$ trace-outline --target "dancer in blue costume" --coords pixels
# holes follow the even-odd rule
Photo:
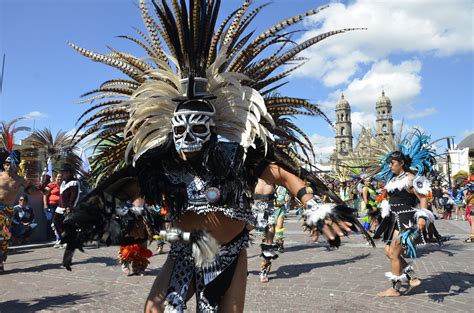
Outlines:
[[[386,277],[391,281],[392,286],[377,295],[383,297],[395,297],[400,296],[401,283],[408,282],[408,290],[420,285],[421,281],[416,275],[412,265],[408,264],[404,257],[416,258],[416,245],[426,244],[423,232],[427,225],[434,222],[434,216],[428,209],[428,195],[431,190],[429,181],[424,175],[429,173],[435,161],[434,152],[428,144],[430,138],[417,130],[414,134],[402,141],[397,150],[390,153],[384,158],[379,178],[383,178],[387,181],[385,187],[389,199],[382,202],[382,216],[383,220],[375,236],[383,234],[386,242],[385,253],[389,259],[391,271],[386,273]]]

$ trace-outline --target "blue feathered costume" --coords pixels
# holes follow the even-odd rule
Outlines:
[[[427,230],[433,223],[435,218],[432,212],[419,206],[417,195],[426,196],[432,191],[428,179],[424,176],[430,172],[435,162],[435,153],[429,145],[430,138],[416,129],[412,134],[408,135],[398,146],[396,151],[391,152],[384,156],[378,178],[386,181],[385,187],[389,199],[382,202],[382,221],[374,237],[380,237],[383,233],[383,238],[389,245],[393,240],[400,239],[403,257],[416,258],[416,245],[426,244],[424,232],[416,227],[419,218],[425,219]],[[390,272],[385,274],[392,283],[395,290],[399,291],[402,281],[415,278],[413,268],[409,265],[405,266],[401,275],[396,275]],[[403,164],[403,171],[395,177],[392,173],[389,164],[393,159]],[[407,173],[414,173],[414,177]],[[399,235],[395,237],[395,230]]]

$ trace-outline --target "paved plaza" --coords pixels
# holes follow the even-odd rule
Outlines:
[[[463,221],[437,221],[438,230],[443,234],[451,237],[443,246],[429,245],[418,252],[423,256],[416,261],[415,267],[423,281],[422,285],[407,295],[397,298],[378,298],[375,293],[390,286],[383,273],[389,270],[388,263],[383,253],[383,244],[379,242],[376,250],[367,246],[359,234],[345,239],[341,249],[329,251],[325,243],[313,243],[301,232],[296,216],[290,216],[287,225],[287,248],[274,263],[269,284],[263,284],[258,282],[259,260],[259,247],[255,243],[249,250],[249,271],[245,312],[391,312],[399,308],[401,312],[472,312],[474,299],[474,244],[463,243],[468,233],[468,223]],[[145,276],[124,277],[116,260],[117,247],[86,249],[85,253],[77,252],[72,273],[60,266],[63,249],[45,248],[17,249],[12,251],[5,265],[7,272],[0,276],[0,312],[31,312],[35,311],[74,312],[141,312],[150,287],[167,255],[155,255]],[[192,299],[188,306],[190,312],[195,312],[194,303]]]

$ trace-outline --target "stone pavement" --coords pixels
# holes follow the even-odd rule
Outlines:
[[[461,221],[437,221],[437,227],[442,234],[451,236],[451,240],[442,246],[430,245],[418,251],[423,256],[417,260],[415,267],[423,281],[422,285],[408,295],[397,298],[377,298],[376,293],[390,286],[383,274],[390,269],[383,253],[383,244],[379,242],[376,250],[367,246],[359,234],[344,239],[344,244],[340,249],[329,251],[325,243],[313,243],[300,231],[296,217],[291,215],[286,226],[287,231],[286,250],[274,263],[269,284],[258,283],[259,258],[258,244],[249,249],[249,271],[245,312],[389,312],[393,311],[430,312],[473,312],[474,293],[474,244],[462,243],[468,233],[468,223]],[[142,277],[124,277],[116,261],[117,247],[86,249],[85,253],[77,252],[72,273],[59,266],[64,250],[49,248],[14,250],[5,265],[7,272],[0,276],[0,312],[31,312],[35,311],[80,312],[141,312],[150,287],[167,255],[155,255],[146,275]],[[189,312],[195,312],[193,299],[188,304]]]

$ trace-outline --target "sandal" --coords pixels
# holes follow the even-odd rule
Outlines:
[[[474,242],[474,238],[472,237],[470,237],[466,239],[463,241],[466,243],[473,243]]]

